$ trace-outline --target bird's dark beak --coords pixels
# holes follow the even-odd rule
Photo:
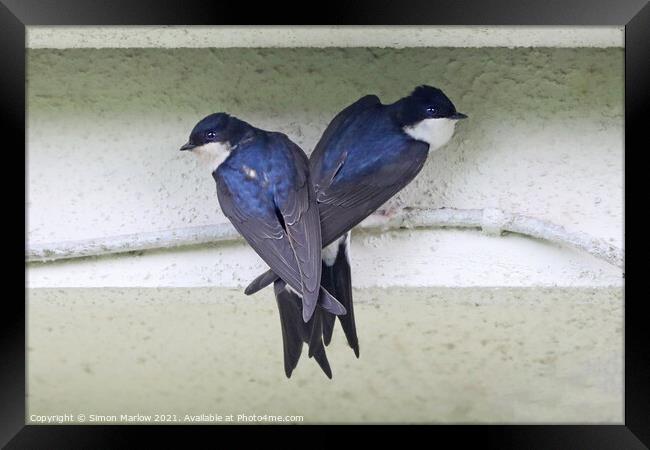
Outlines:
[[[189,151],[193,150],[196,146],[197,145],[192,144],[188,142],[189,143],[184,144],[180,149],[180,151]]]
[[[457,112],[455,113],[448,118],[457,120],[464,119],[468,117],[467,115],[459,112]]]

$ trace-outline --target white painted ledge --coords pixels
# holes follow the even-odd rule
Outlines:
[[[556,287],[619,287],[623,285],[622,270],[583,251],[512,233],[501,236],[492,236],[472,228],[442,229],[417,228],[379,233],[360,230],[352,233],[352,270],[355,289],[398,287]],[[253,277],[269,268],[245,242],[235,241],[225,245],[211,244],[173,249],[55,261],[51,263],[29,263],[27,267],[27,288],[89,287],[180,287],[184,288],[211,287],[244,289]]]
[[[505,231],[512,232],[562,245],[568,245],[584,251],[617,267],[623,268],[623,250],[609,243],[580,232],[568,232],[564,227],[524,215],[509,213],[493,208],[470,210],[462,210],[447,208],[433,210],[408,208],[401,214],[389,220],[376,221],[378,216],[371,216],[359,225],[363,228],[384,230],[404,228],[433,228],[446,227],[479,228],[488,235],[500,235]],[[237,240],[242,239],[229,223],[209,226],[195,227],[164,231],[115,236],[106,238],[33,245],[28,248],[26,256],[28,262],[43,262],[66,259],[157,249],[168,249],[176,247]]]
[[[422,47],[593,47],[624,47],[624,33],[622,27],[589,27],[581,26],[561,27],[539,26],[507,26],[491,27],[469,26],[241,26],[116,26],[92,27],[30,26],[27,30],[27,47],[32,49],[43,48],[185,48],[274,47],[389,47],[393,48]]]

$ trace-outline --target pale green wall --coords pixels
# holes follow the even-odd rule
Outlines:
[[[284,378],[279,318],[270,289],[253,298],[243,296],[239,290],[195,289],[40,289],[31,292],[28,310],[28,414],[131,414],[237,414],[303,415],[305,423],[335,422],[513,423],[532,422],[623,423],[622,293],[620,289],[376,289],[357,292],[356,314],[360,341],[360,359],[356,359],[338,327],[327,351],[334,378],[329,381],[313,361],[307,358],[306,348],[290,381]]]

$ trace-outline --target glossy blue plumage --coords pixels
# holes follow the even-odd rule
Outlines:
[[[397,125],[390,113],[389,107],[382,105],[376,105],[350,118],[344,129],[332,137],[317,161],[312,156],[312,161],[317,162],[311,166],[317,169],[311,174],[315,183],[322,184],[335,171],[335,167],[339,162],[343,153],[345,153],[345,162],[336,175],[335,182],[354,182],[369,176],[375,176],[383,171],[385,167],[398,164],[404,155],[404,151],[412,141]]]
[[[270,219],[275,220],[275,208],[284,208],[289,200],[291,192],[297,190],[305,184],[305,176],[298,174],[292,153],[281,140],[279,136],[272,133],[261,133],[257,132],[253,137],[238,145],[237,149],[225,160],[217,170],[215,177],[222,177],[230,187],[238,205],[245,213],[264,219]]]
[[[320,288],[321,266],[321,243],[320,218],[313,187],[309,181],[308,159],[302,150],[284,134],[258,129],[240,120],[222,113],[217,113],[206,117],[195,126],[188,143],[181,149],[201,152],[222,151],[229,151],[228,155],[213,172],[219,203],[223,212],[233,225],[265,262],[296,292],[302,293],[303,317],[305,323],[311,318],[318,302],[326,310],[334,314],[345,314],[345,309],[332,296]]]

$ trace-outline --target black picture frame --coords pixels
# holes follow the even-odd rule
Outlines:
[[[650,101],[650,6],[644,0],[592,1],[587,0],[517,1],[392,1],[328,2],[315,9],[307,3],[280,6],[275,2],[258,3],[238,2],[163,1],[41,0],[0,0],[1,59],[0,86],[5,143],[8,136],[15,142],[4,147],[3,193],[14,193],[22,175],[17,168],[26,161],[16,149],[25,146],[25,27],[32,25],[263,25],[267,24],[308,25],[612,25],[625,26],[625,205],[643,205],[632,200],[644,190],[631,188],[633,172],[640,169],[631,165],[633,148],[641,155],[648,145],[644,128]],[[485,448],[595,448],[621,449],[646,448],[650,443],[650,354],[642,309],[647,296],[634,296],[630,283],[630,265],[633,283],[640,270],[627,263],[625,279],[625,417],[622,425],[563,425],[449,426],[419,427],[418,431],[433,435],[426,439],[450,438],[461,444],[476,439]],[[133,439],[143,435],[151,448],[160,439],[170,446],[173,436],[182,440],[225,432],[226,427],[62,425],[25,425],[26,388],[25,325],[25,290],[17,288],[22,294],[7,294],[3,300],[0,331],[2,350],[0,377],[0,444],[9,448],[113,448],[133,443]],[[13,257],[24,259],[24,245],[16,239],[6,237],[5,253],[12,262],[4,269],[5,287],[17,286],[21,271]],[[25,204],[19,195],[9,195],[23,215],[5,213],[5,223],[16,228],[14,232],[25,236]],[[312,426],[291,427],[291,442],[309,442]],[[626,262],[641,250],[630,249],[630,228],[642,226],[626,219],[625,233]],[[248,427],[228,428],[239,435],[240,443],[253,438]],[[372,434],[381,438],[397,431],[394,427],[373,427]],[[264,426],[265,431],[278,431],[282,427]],[[333,445],[341,440],[328,438]],[[7,156],[12,156],[16,161],[8,162]]]

